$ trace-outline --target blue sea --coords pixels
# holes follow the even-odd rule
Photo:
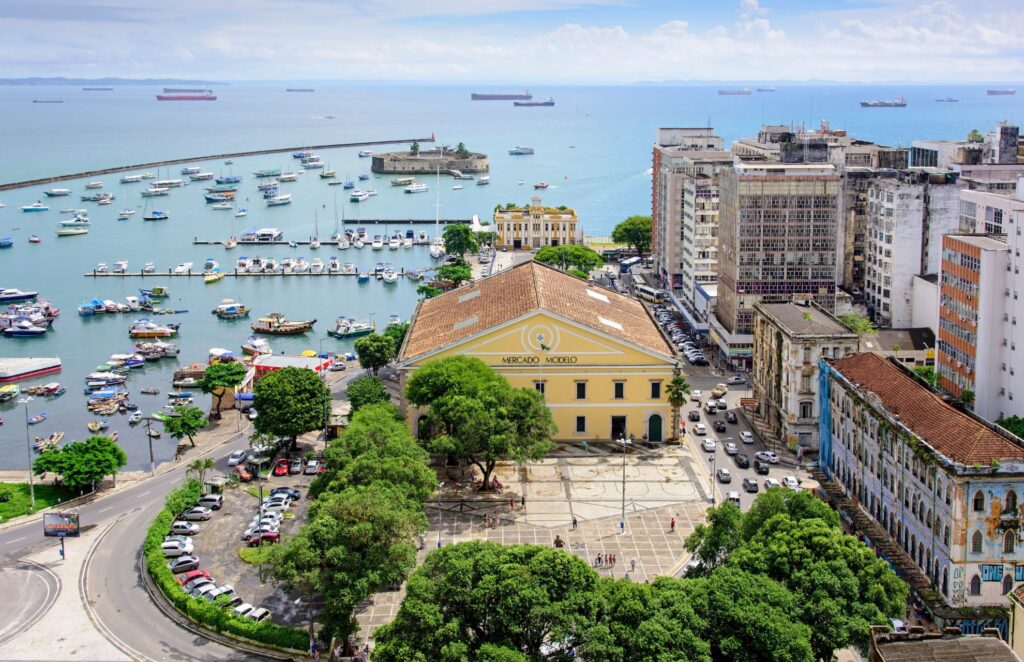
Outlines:
[[[452,190],[452,179],[440,178],[440,216],[488,218],[496,204],[528,202],[538,181],[552,184],[541,194],[546,204],[575,207],[588,235],[606,235],[624,216],[650,212],[651,147],[658,126],[711,126],[728,141],[756,134],[762,123],[817,125],[823,119],[861,139],[908,147],[913,139],[958,139],[975,129],[985,132],[1001,120],[1024,121],[1024,95],[990,97],[979,87],[777,86],[776,92],[722,97],[714,86],[555,87],[532,89],[535,98],[554,97],[555,108],[516,108],[509,102],[470,102],[470,92],[514,92],[519,90],[467,86],[314,84],[315,93],[285,93],[288,83],[216,85],[217,102],[156,102],[158,87],[124,86],[109,92],[87,92],[78,87],[0,87],[0,183],[129,164],[276,147],[429,137],[490,155],[492,185]],[[63,373],[29,383],[60,380],[69,390],[61,399],[29,402],[29,416],[45,410],[48,420],[30,429],[33,438],[64,429],[68,441],[88,435],[83,378],[112,354],[129,352],[131,313],[82,319],[75,314],[80,301],[94,298],[120,300],[156,283],[166,285],[173,295],[168,305],[189,312],[156,320],[180,322],[181,358],[133,370],[128,382],[133,398],[147,414],[164,406],[173,368],[205,360],[211,347],[239,350],[252,320],[220,321],[208,312],[224,297],[252,306],[255,316],[277,311],[293,319],[318,319],[315,331],[305,336],[269,339],[275,351],[346,351],[352,344],[325,337],[335,317],[374,318],[382,327],[391,313],[408,319],[416,304],[415,284],[404,280],[394,285],[343,278],[226,278],[210,286],[195,278],[85,278],[96,263],[126,259],[134,272],[150,260],[162,271],[189,260],[199,269],[207,257],[230,269],[239,256],[338,258],[367,270],[380,260],[411,269],[431,266],[426,247],[388,251],[291,248],[195,246],[192,238],[221,240],[248,227],[280,227],[288,240],[330,235],[342,222],[358,227],[362,218],[431,219],[435,216],[435,182],[428,178],[430,193],[409,196],[376,175],[359,185],[376,187],[380,194],[364,203],[349,203],[347,192],[325,184],[314,171],[281,188],[295,198],[290,206],[266,208],[260,200],[252,173],[263,168],[300,169],[288,154],[191,163],[207,170],[244,176],[238,202],[251,212],[243,219],[204,204],[202,182],[175,190],[149,204],[170,214],[167,222],[142,222],[142,184],[119,185],[120,174],[92,178],[118,197],[107,207],[77,201],[86,180],[54,184],[72,189],[72,197],[50,199],[50,212],[24,214],[18,208],[42,198],[45,186],[0,192],[0,237],[13,236],[15,247],[0,251],[0,286],[38,291],[63,312],[44,338],[0,339],[0,356],[60,356]],[[0,469],[26,466],[24,412],[20,404],[0,404]],[[111,418],[134,470],[148,465],[148,450],[142,430],[129,428],[123,415]],[[58,239],[54,234],[63,207],[87,208],[93,224],[87,236]],[[324,161],[344,179],[369,172],[369,162],[352,150],[319,151]],[[909,100],[906,109],[862,109],[859,100],[901,96]],[[164,437],[155,448],[159,461],[173,458],[174,441]],[[371,234],[406,230],[399,222],[367,228]],[[509,156],[509,148],[534,146],[535,156]],[[116,221],[118,211],[126,206],[137,209],[130,221]],[[180,165],[160,170],[160,177],[180,178]],[[158,386],[161,396],[138,395],[143,386]],[[63,99],[61,104],[33,104],[32,99]],[[959,103],[934,103],[945,95],[960,99]],[[42,244],[27,244],[29,234],[42,236]]]

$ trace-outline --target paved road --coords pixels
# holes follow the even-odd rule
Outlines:
[[[0,625],[0,647],[31,626],[45,614],[57,599],[61,589],[61,582],[55,574],[45,567],[29,562],[24,562],[0,571],[0,595],[18,598],[7,602],[13,608],[9,611],[5,611],[5,616]]]
[[[79,586],[93,620],[105,637],[135,659],[168,660],[200,660],[249,659],[237,651],[200,637],[174,624],[154,604],[143,587],[140,575],[139,552],[148,526],[169,491],[180,485],[185,477],[185,466],[180,466],[155,477],[100,498],[79,508],[82,527],[117,520],[96,546],[93,556],[86,562]],[[0,566],[10,569],[0,575],[0,590],[20,585],[19,600],[27,605],[10,623],[0,624],[0,644],[15,636],[44,614],[56,597],[53,582],[37,574],[29,579],[27,567],[19,559],[41,548],[55,545],[53,539],[43,539],[41,522],[35,521],[0,531]],[[215,458],[217,471],[227,471],[226,458],[232,451],[249,447],[245,427],[239,437],[209,452]],[[336,399],[348,380],[364,373],[356,367],[338,378],[332,387]],[[71,538],[67,542],[67,554],[85,554],[90,551]]]

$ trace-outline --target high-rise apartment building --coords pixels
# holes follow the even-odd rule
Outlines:
[[[711,335],[726,360],[735,365],[750,363],[753,345],[753,304],[761,301],[770,302],[790,301],[794,295],[806,295],[827,311],[834,310],[836,293],[837,245],[840,199],[840,180],[832,164],[792,164],[745,162],[723,172],[720,180],[719,265],[717,314],[709,321]]]
[[[867,193],[868,214],[866,242],[865,298],[870,316],[878,326],[900,328],[913,326],[913,283],[915,275],[939,273],[942,236],[959,230],[959,186],[954,173],[915,169],[902,172],[894,179],[877,179],[869,185]]]

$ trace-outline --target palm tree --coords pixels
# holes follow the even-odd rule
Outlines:
[[[206,473],[214,469],[214,463],[213,459],[207,457],[207,458],[196,459],[187,465],[186,474],[195,476],[201,484],[203,484]]]
[[[687,403],[691,388],[687,381],[682,377],[677,366],[674,372],[674,376],[667,386],[666,391],[670,405],[672,406],[672,428],[671,439],[678,439],[679,419],[680,408]]]

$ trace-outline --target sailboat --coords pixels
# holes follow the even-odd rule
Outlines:
[[[310,249],[316,249],[320,248],[321,243],[318,237],[319,233],[318,226],[318,218],[316,210],[314,210],[315,227],[314,236],[312,237],[309,245]]]
[[[439,259],[443,257],[445,252],[443,245],[443,241],[440,230],[439,218],[440,208],[440,202],[439,198],[440,194],[439,179],[439,168],[438,166],[437,175],[435,211],[435,236],[433,241],[430,246],[429,251],[431,258],[435,259]]]
[[[135,213],[135,209],[130,209],[126,207],[120,211],[118,216],[118,220],[126,220]],[[122,189],[122,199],[127,200],[126,193],[126,188],[123,184]]]

